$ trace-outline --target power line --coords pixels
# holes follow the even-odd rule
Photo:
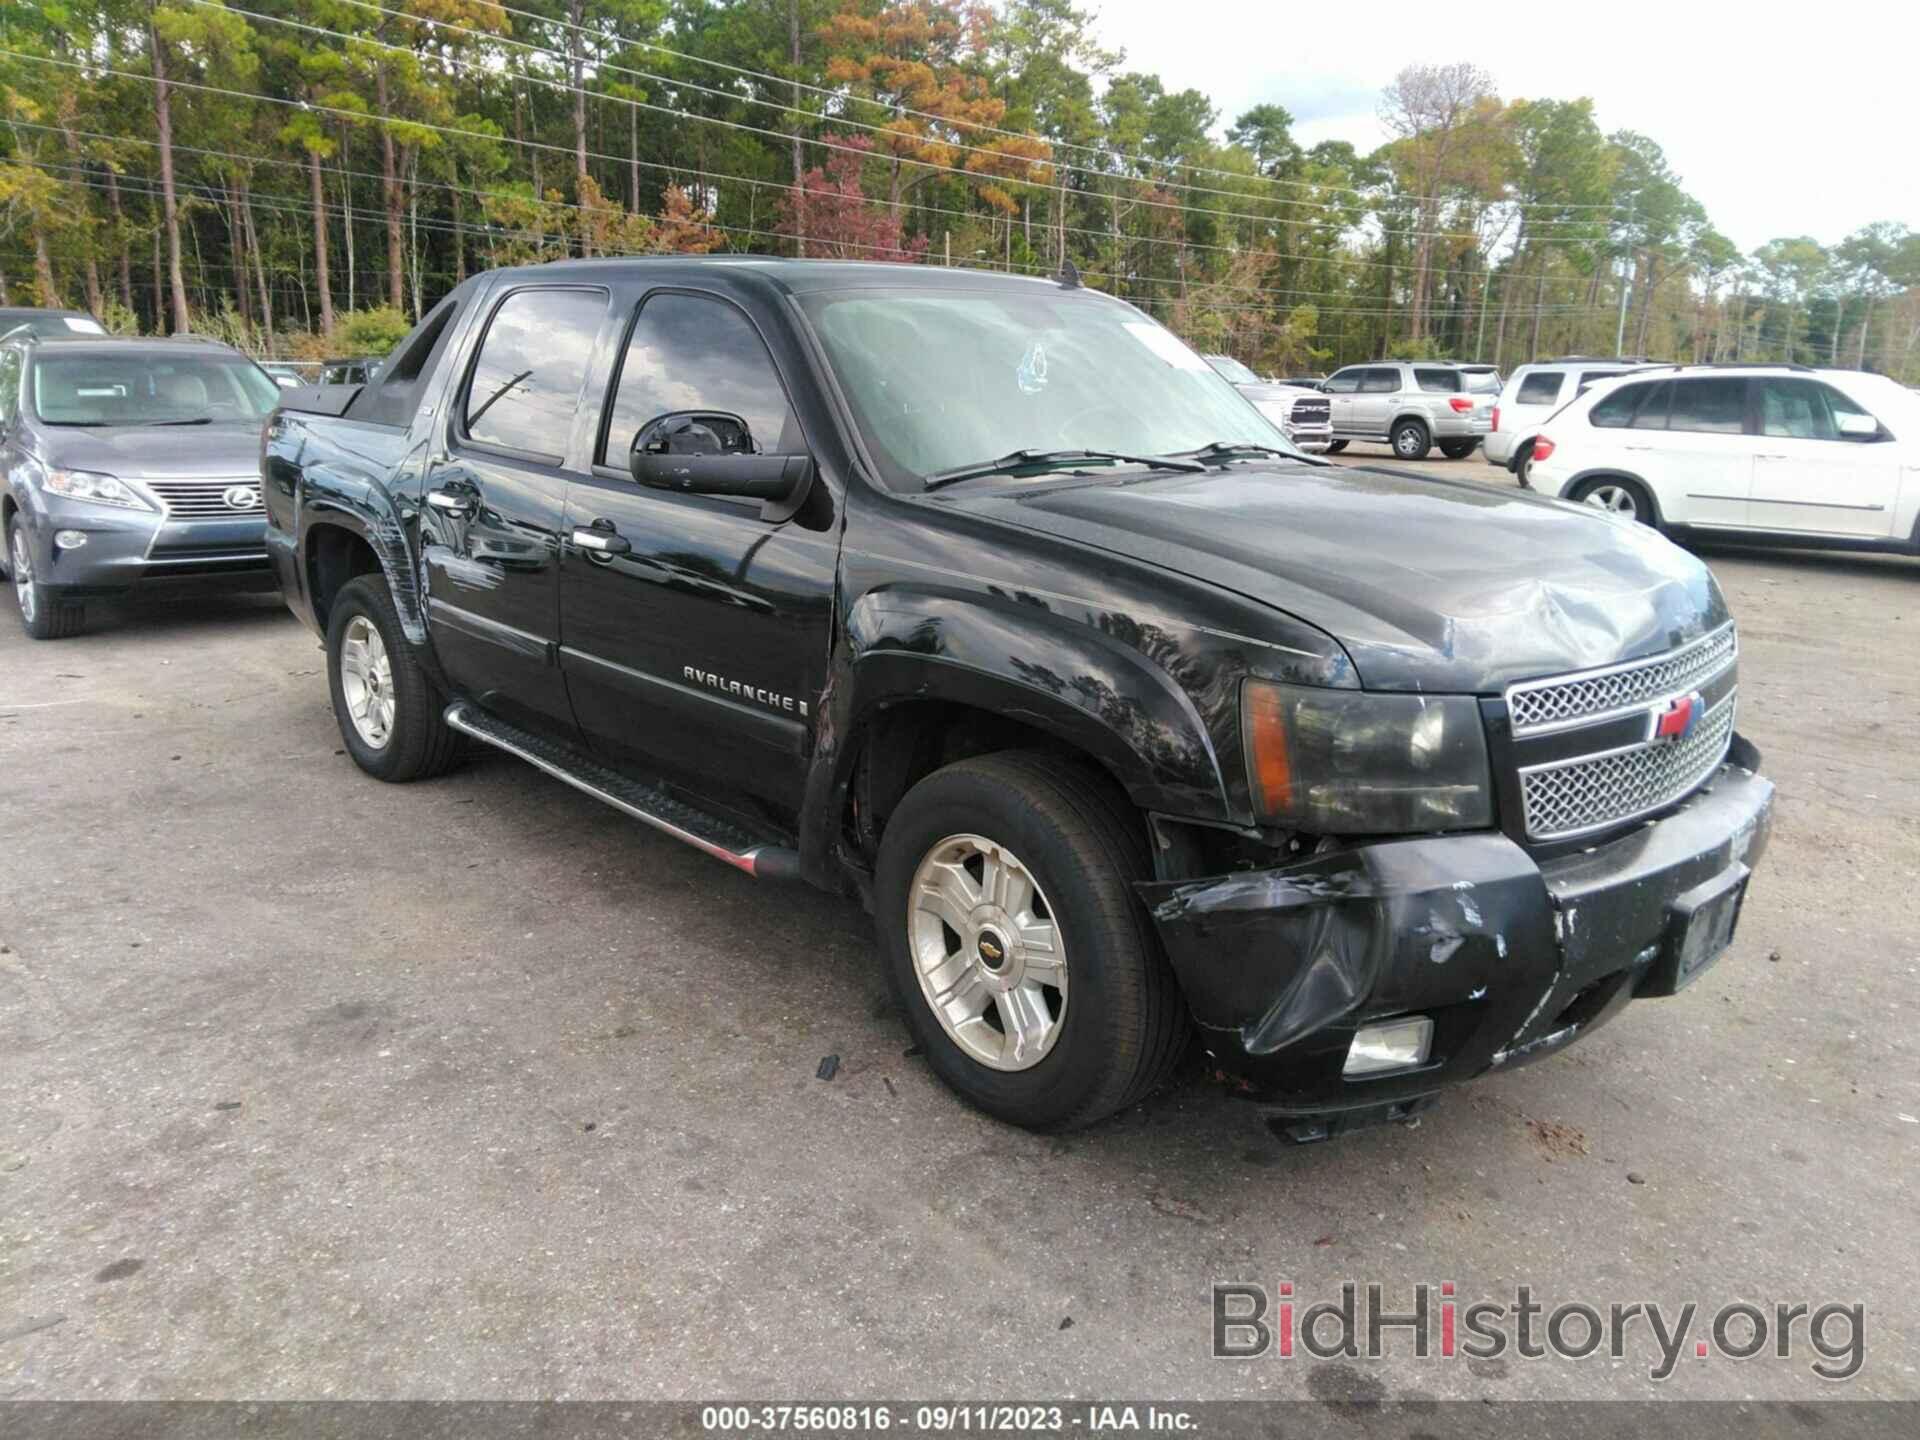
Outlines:
[[[521,78],[565,94],[573,94],[702,123],[711,124],[788,142],[792,134],[595,90],[523,71]],[[336,32],[304,22],[228,7],[213,0],[189,0],[195,4],[310,33],[344,40],[349,45],[364,45],[418,58],[417,53],[410,47],[359,35],[338,36]],[[688,89],[736,103],[769,105],[782,110],[790,108],[773,102],[703,86],[696,83],[606,64],[596,66]],[[556,60],[565,61],[569,58],[555,51],[448,22],[397,15],[431,30],[446,30],[478,36],[493,43],[517,46]],[[1261,203],[1259,198],[1242,192],[1133,177],[1107,175],[1103,178],[1122,179],[1163,189],[1222,196],[1244,202]],[[889,159],[970,181],[981,179],[1009,179],[1016,183],[1043,183],[977,172],[894,154]],[[941,142],[944,148],[985,155],[998,160],[1014,159],[1028,165],[1043,164],[1052,166],[1053,162],[1008,156],[1003,152],[957,142]],[[1389,230],[1382,226],[1383,233],[1412,237],[1423,235],[1441,239],[1482,239],[1476,232],[1449,231]],[[1295,200],[1266,202],[1341,213],[1349,207]],[[895,134],[884,127],[848,119],[835,122],[880,135]],[[1216,211],[1212,213],[1273,224],[1273,219],[1244,212]],[[863,155],[869,153],[816,138],[808,143]],[[1541,221],[1534,226],[1577,227],[1584,221]],[[1202,206],[1171,206],[1142,199],[1132,203],[1160,204],[1165,208],[1206,212]],[[349,3],[380,11],[365,0],[344,0]],[[1395,196],[1402,200],[1423,200],[1437,197]],[[1263,180],[1270,177],[1248,176],[1248,180]],[[618,160],[611,156],[595,156],[602,159]],[[1571,207],[1551,206],[1557,210]]]

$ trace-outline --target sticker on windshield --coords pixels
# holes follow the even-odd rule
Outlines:
[[[1040,393],[1047,386],[1047,356],[1043,345],[1036,341],[1029,348],[1023,357],[1017,370],[1017,383],[1022,393],[1031,395]]]
[[[1160,325],[1148,322],[1128,322],[1123,327],[1147,348],[1175,368],[1191,370],[1205,370],[1209,368],[1203,359],[1184,345],[1177,337]]]
[[[87,318],[63,317],[68,328],[73,331],[88,334],[105,334],[104,329],[96,321]]]

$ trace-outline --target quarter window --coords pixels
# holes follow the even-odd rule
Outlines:
[[[1557,400],[1562,384],[1562,375],[1555,372],[1536,372],[1525,377],[1521,383],[1516,395],[1515,403],[1526,405],[1551,405]]]
[[[475,363],[464,407],[465,431],[471,440],[524,453],[556,465],[565,458],[581,391],[608,301],[602,290],[531,289],[513,293],[495,310]]]
[[[744,314],[729,303],[708,297],[666,292],[645,300],[625,351],[602,444],[601,462],[623,467],[635,434],[651,421],[668,412],[691,410],[724,411],[746,419],[758,453],[803,453],[805,443],[765,343]]]
[[[1460,372],[1438,369],[1416,368],[1413,374],[1420,391],[1431,393],[1458,393],[1463,387]]]
[[[0,352],[0,427],[11,423],[17,409],[21,367],[19,350],[10,348]]]
[[[1667,428],[1674,431],[1738,434],[1744,431],[1747,386],[1745,378],[1684,379],[1673,382],[1673,395]]]

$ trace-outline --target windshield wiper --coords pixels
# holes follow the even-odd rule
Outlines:
[[[1193,450],[1178,452],[1180,456],[1202,460],[1230,458],[1241,455],[1264,455],[1318,464],[1329,463],[1316,460],[1300,452],[1278,448],[1254,442],[1216,440]]]
[[[192,418],[161,420],[156,420],[148,423],[157,426],[177,426],[209,424],[213,423],[213,416],[201,416]]]
[[[1079,462],[1133,463],[1156,468],[1196,472],[1204,470],[1204,466],[1195,461],[1167,456],[1142,456],[1102,450],[1076,449],[1048,450],[1023,449],[993,460],[978,462],[929,474],[924,481],[924,489],[933,490],[965,480],[1035,469],[1063,468]]]

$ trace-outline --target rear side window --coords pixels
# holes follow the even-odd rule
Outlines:
[[[1622,386],[1595,403],[1589,414],[1589,423],[1598,428],[1627,428],[1634,425],[1642,410],[1646,411],[1645,419],[1638,421],[1638,428],[1664,428],[1671,382],[1652,383]]]
[[[20,352],[14,348],[0,350],[0,427],[12,422],[17,409],[21,370]]]
[[[738,415],[747,421],[757,453],[803,453],[804,441],[767,348],[748,318],[731,304],[714,298],[667,292],[645,300],[625,350],[602,443],[601,463],[623,466],[637,431],[666,412],[709,409]]]
[[[1359,382],[1363,372],[1359,369],[1348,369],[1336,373],[1322,384],[1324,393],[1335,394],[1354,393],[1359,387]]]
[[[1536,372],[1525,377],[1520,384],[1515,400],[1515,404],[1536,405],[1551,405],[1557,400],[1562,384],[1562,375],[1556,372]]]
[[[1673,394],[1667,428],[1671,430],[1711,433],[1738,434],[1744,431],[1747,383],[1744,378],[1720,378],[1683,379],[1673,382]]]
[[[479,351],[466,396],[463,419],[468,438],[557,465],[565,458],[579,399],[608,300],[605,290],[529,289],[510,294],[494,312]]]
[[[1365,371],[1360,388],[1363,393],[1391,393],[1400,390],[1400,372],[1393,368],[1372,368]]]
[[[410,424],[420,401],[423,380],[431,374],[453,331],[452,323],[461,305],[450,296],[426,316],[420,325],[398,345],[375,381],[357,397],[348,412],[352,418],[402,428]]]
[[[1460,372],[1450,370],[1417,368],[1413,372],[1417,387],[1423,392],[1436,393],[1458,393],[1463,388]]]

